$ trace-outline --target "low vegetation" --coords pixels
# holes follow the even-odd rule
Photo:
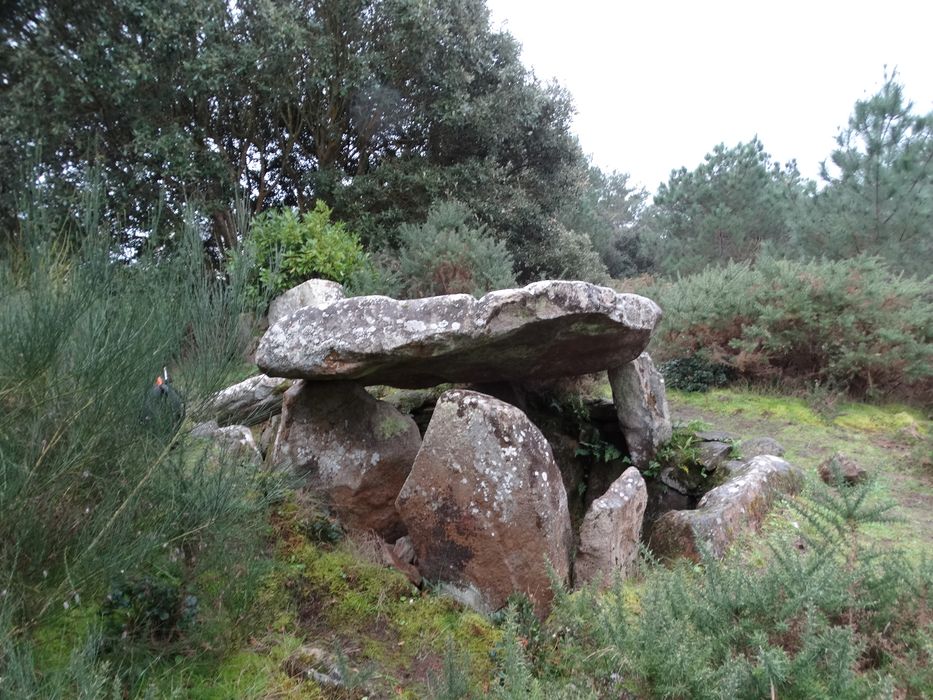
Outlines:
[[[661,280],[637,288],[660,303],[666,314],[650,348],[655,359],[665,363],[665,374],[677,389],[699,390],[741,379],[754,384],[829,391],[863,397],[929,402],[933,391],[933,302],[928,281],[897,274],[879,259],[862,257],[843,261],[800,262],[765,258],[753,264],[733,263],[674,280]]]

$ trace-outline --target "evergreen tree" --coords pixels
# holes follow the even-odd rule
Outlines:
[[[789,241],[791,220],[807,187],[793,162],[783,166],[773,162],[757,138],[729,149],[721,143],[707,156],[702,164],[692,171],[683,168],[673,172],[667,184],[661,184],[650,211],[661,269],[666,272],[694,273],[707,265],[754,259],[764,242],[780,245]]]
[[[933,112],[923,115],[917,114],[912,103],[905,99],[902,86],[892,74],[874,96],[857,102],[847,127],[839,133],[829,163],[823,163],[821,176],[827,186],[816,196],[808,216],[802,220],[797,235],[797,245],[803,253],[839,259],[864,254],[883,256],[899,269],[922,275],[929,274],[933,239]]]

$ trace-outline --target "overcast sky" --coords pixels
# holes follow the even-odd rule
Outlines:
[[[896,67],[907,95],[921,112],[933,111],[933,2],[894,0],[871,2],[804,1],[644,0],[487,0],[494,26],[506,29],[523,44],[523,60],[543,80],[555,78],[573,94],[577,110],[575,128],[584,149],[602,169],[629,172],[633,180],[653,192],[675,167],[694,168],[718,142],[734,145],[758,135],[770,155],[782,162],[796,158],[802,174],[816,179],[820,162],[830,155],[838,129],[845,125],[856,100],[873,94],[883,82],[884,66]]]

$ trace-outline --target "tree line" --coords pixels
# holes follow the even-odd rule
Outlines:
[[[13,237],[23,217],[20,195],[25,182],[39,189],[46,207],[74,216],[80,193],[96,182],[105,194],[102,223],[127,254],[151,245],[171,245],[172,231],[194,216],[213,262],[221,267],[243,238],[248,218],[283,208],[310,215],[322,201],[371,254],[392,259],[434,207],[454,201],[467,225],[507,249],[518,281],[547,277],[602,279],[649,272],[692,273],[712,264],[754,259],[764,251],[785,256],[843,258],[863,254],[882,256],[897,269],[922,274],[929,263],[933,208],[933,114],[918,114],[893,74],[874,97],[858,101],[817,183],[802,178],[794,163],[774,163],[759,140],[715,147],[698,168],[676,170],[651,198],[624,174],[603,172],[589,163],[571,130],[573,100],[558,84],[542,82],[520,62],[520,45],[507,33],[492,28],[484,0],[81,0],[19,0],[0,9],[0,158],[0,223],[4,236]]]

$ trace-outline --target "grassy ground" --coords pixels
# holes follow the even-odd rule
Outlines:
[[[842,452],[876,475],[879,487],[897,503],[893,513],[901,522],[869,526],[866,531],[881,542],[896,544],[916,558],[933,551],[933,424],[917,410],[895,405],[884,407],[855,403],[832,403],[737,390],[725,389],[701,393],[670,392],[669,401],[674,420],[680,422],[699,420],[745,439],[763,436],[773,437],[785,447],[787,460],[804,468],[810,478],[815,478],[818,465],[836,452]]]

